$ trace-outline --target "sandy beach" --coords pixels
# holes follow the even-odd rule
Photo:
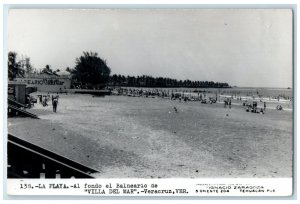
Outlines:
[[[292,177],[292,144],[293,134],[292,111],[278,111],[272,108],[266,110],[266,114],[247,113],[244,107],[239,104],[233,104],[232,109],[224,108],[223,103],[209,104],[202,104],[198,102],[180,102],[159,98],[150,98],[118,96],[94,97],[90,95],[60,95],[57,114],[52,112],[52,106],[43,107],[39,103],[27,111],[37,114],[41,119],[13,118],[8,118],[8,132],[26,140],[98,170],[100,173],[94,176],[101,178],[173,178],[250,177]],[[175,106],[178,110],[177,114],[174,110]]]

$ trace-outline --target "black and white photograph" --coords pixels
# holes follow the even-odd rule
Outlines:
[[[153,180],[176,179],[270,179],[293,178],[294,151],[293,118],[294,97],[293,76],[294,69],[293,58],[293,9],[228,9],[146,9],[67,9],[63,8],[49,9],[34,9],[9,9],[7,21],[7,99],[7,180],[22,179],[36,179],[41,181],[66,179],[73,181],[84,179],[145,179]]]

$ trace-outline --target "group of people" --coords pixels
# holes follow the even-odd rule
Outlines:
[[[224,108],[227,108],[227,105],[231,110],[231,99],[227,98],[224,100]]]
[[[119,95],[133,97],[140,97],[153,98],[158,97],[166,99],[174,100],[178,100],[180,102],[194,101],[198,101],[202,102],[204,101],[208,103],[215,103],[217,100],[217,95],[214,99],[214,97],[209,97],[207,100],[206,97],[207,97],[206,92],[201,93],[197,93],[186,90],[179,90],[153,89],[147,89],[127,88],[116,88],[112,90],[112,94],[115,95]]]
[[[202,92],[191,92],[190,90],[162,89],[155,88],[151,89],[133,88],[116,88],[112,90],[112,94],[133,97],[140,97],[153,98],[158,97],[173,100],[177,100],[180,102],[195,101],[199,101],[202,103],[211,103],[209,104],[215,103],[219,100],[220,102],[220,97],[225,97],[217,94],[210,94],[212,97],[208,97],[208,93],[204,91]],[[231,110],[232,105],[232,101],[234,98],[238,101],[242,101],[242,105],[246,107],[246,112],[259,113],[265,114],[266,112],[267,104],[261,100],[259,101],[263,103],[263,107],[258,107],[257,105],[258,101],[254,101],[254,95],[251,103],[244,99],[240,96],[235,96],[231,95],[231,97],[226,97],[223,99],[224,104],[224,108],[230,108]],[[276,106],[276,110],[283,110],[282,106],[280,105]]]
[[[36,103],[36,99],[35,99],[31,96],[28,94],[27,96],[26,94],[25,104],[26,104],[28,108],[30,108],[34,106],[34,103]]]
[[[38,95],[39,101],[40,104],[44,107],[48,106],[48,103],[50,99],[50,97],[52,102],[53,112],[55,112],[57,111],[57,109],[59,96],[58,93],[54,96],[55,95],[51,95],[51,97],[50,96],[49,92],[47,95]]]
[[[266,102],[264,102],[264,107],[259,109],[257,106],[257,102],[255,101],[253,101],[252,104],[246,103],[247,104],[243,103],[243,107],[244,106],[248,107],[246,108],[246,112],[258,113],[265,114],[266,110]]]
[[[50,97],[49,93],[48,95],[38,95],[39,101],[40,104],[44,106],[42,107],[44,107],[48,106],[48,102],[50,98]]]

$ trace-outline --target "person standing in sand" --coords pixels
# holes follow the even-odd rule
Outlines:
[[[57,111],[58,99],[59,98],[55,97],[52,102],[53,108],[53,112],[56,112]]]

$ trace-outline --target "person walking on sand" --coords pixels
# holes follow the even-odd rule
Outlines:
[[[52,102],[53,108],[53,112],[56,112],[57,111],[58,99],[59,98],[55,97]]]
[[[266,110],[266,102],[264,102],[264,113]]]
[[[38,95],[40,105],[41,104],[43,103],[43,99],[42,98],[43,96],[42,95]]]
[[[44,96],[43,99],[42,103],[43,107],[48,106],[47,101],[47,96]]]

